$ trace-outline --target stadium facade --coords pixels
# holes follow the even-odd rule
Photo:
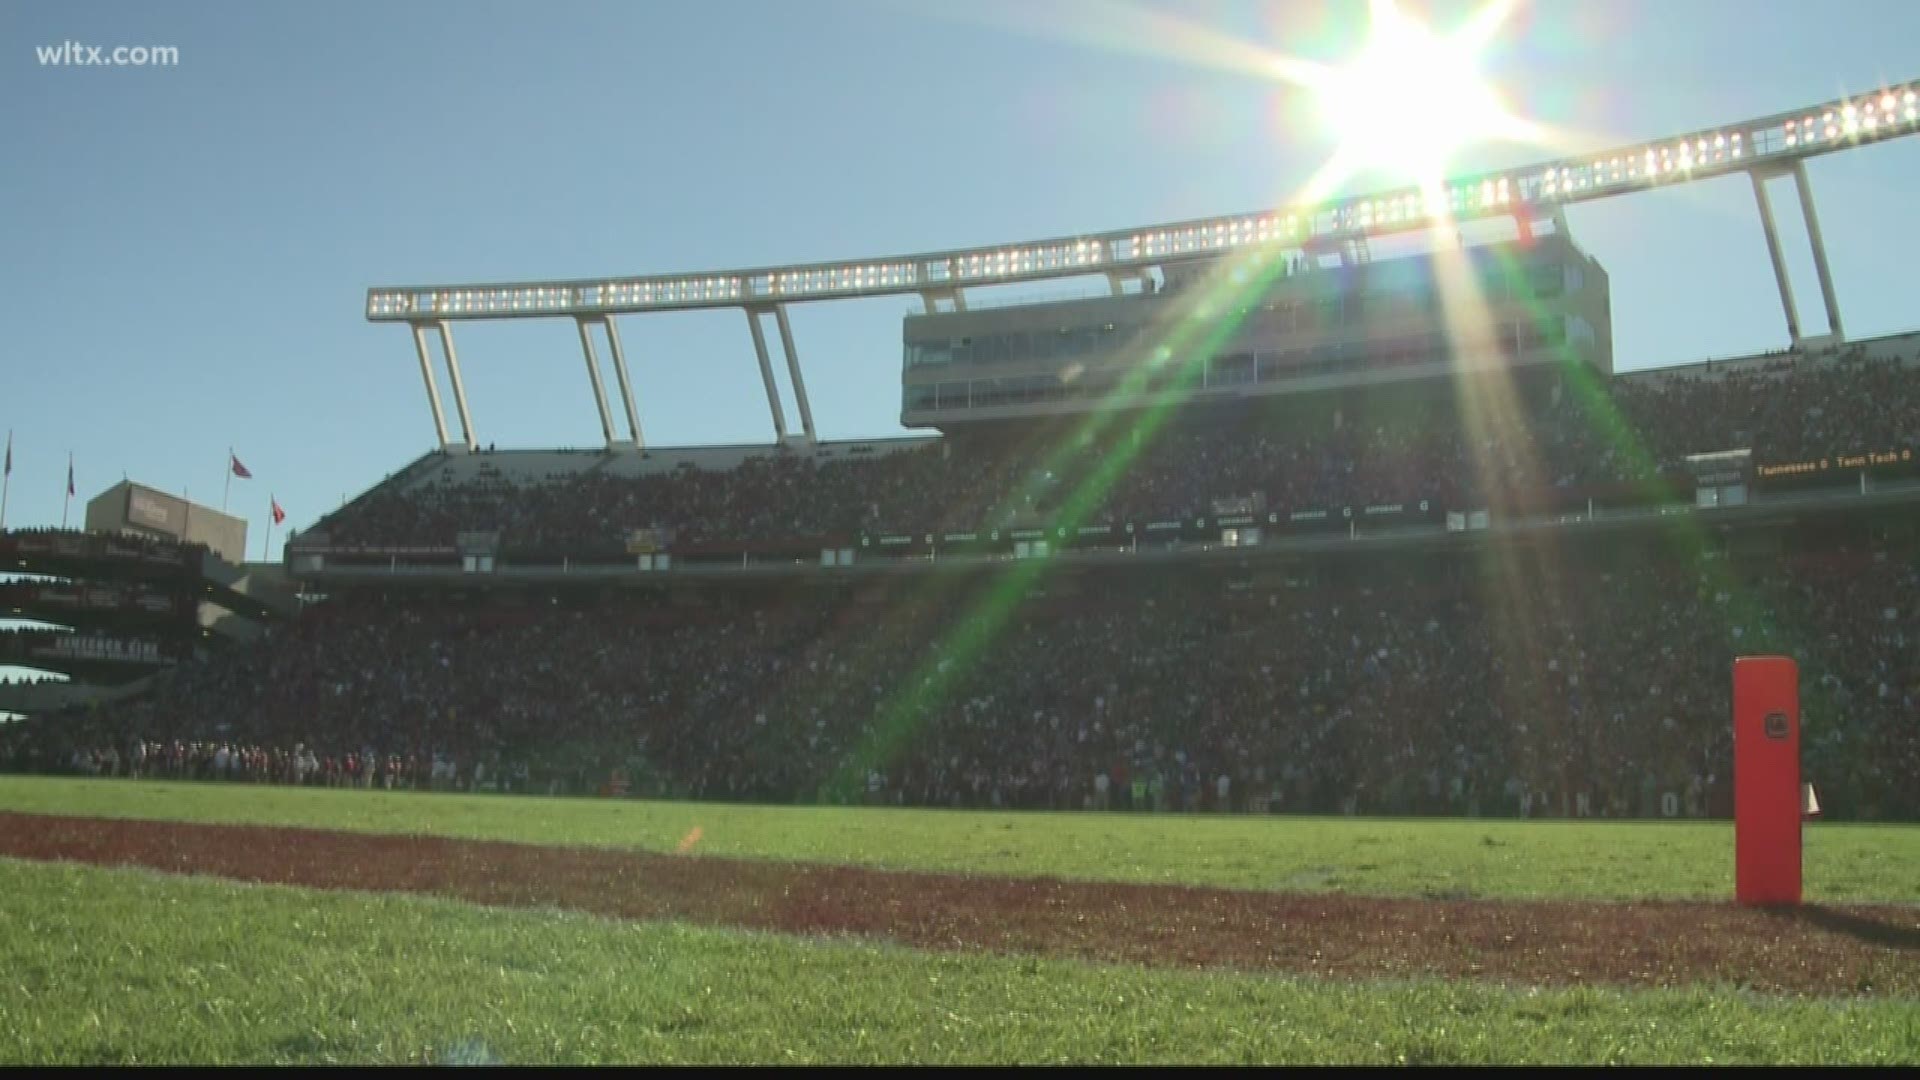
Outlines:
[[[114,701],[144,690],[155,673],[200,660],[231,643],[255,639],[264,627],[296,613],[298,601],[276,565],[241,566],[246,522],[141,484],[123,480],[87,501],[85,531],[23,530],[0,533],[0,570],[23,575],[0,585],[0,616],[37,625],[0,631],[0,663],[65,677],[0,684],[0,711],[28,714]]]
[[[905,319],[901,423],[906,426],[947,426],[957,422],[1014,419],[1166,404],[1181,406],[1253,396],[1335,390],[1478,373],[1490,364],[1508,369],[1576,362],[1611,375],[1610,306],[1605,271],[1575,247],[1562,221],[1542,237],[1353,265],[1295,256],[1279,265],[1243,266],[1220,256],[1168,265],[1158,276],[1142,273],[1109,297],[924,313]],[[1465,255],[1465,279],[1453,286],[1471,291],[1489,323],[1490,349],[1457,350],[1443,312],[1443,262]],[[1198,317],[1219,323],[1188,363],[1166,341],[1166,328]]]

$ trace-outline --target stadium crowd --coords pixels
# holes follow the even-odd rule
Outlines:
[[[1069,493],[1092,493],[1091,522],[1145,521],[1208,513],[1214,499],[1254,498],[1280,511],[1425,500],[1447,510],[1531,505],[1553,492],[1593,491],[1680,473],[1689,454],[1751,447],[1760,464],[1808,460],[1852,452],[1920,449],[1920,368],[1867,358],[1856,348],[1818,362],[1783,358],[1756,368],[1599,382],[1573,373],[1548,379],[1322,397],[1306,403],[1284,399],[1192,409],[1159,427],[1148,413],[952,434],[929,447],[827,463],[777,451],[722,472],[688,468],[628,478],[593,469],[523,486],[500,478],[375,491],[320,524],[333,543],[374,545],[449,544],[460,531],[500,531],[506,550],[616,551],[632,528],[668,527],[688,541],[760,542],[858,534],[862,530],[930,531],[1003,527],[1057,508]]]
[[[53,762],[75,775],[116,778],[219,781],[394,790],[453,790],[524,791],[526,770],[488,773],[486,762],[470,762],[463,773],[454,759],[441,754],[424,761],[416,754],[383,756],[368,751],[321,754],[303,743],[273,747],[221,741],[161,742],[135,738],[123,754],[118,745],[75,747],[65,760]]]
[[[230,778],[285,782],[508,787],[519,791],[593,793],[620,773],[637,794],[752,801],[872,801],[940,806],[1590,816],[1728,813],[1730,804],[1729,664],[1734,655],[1783,651],[1801,660],[1807,769],[1831,815],[1870,819],[1920,819],[1920,577],[1914,548],[1814,547],[1812,553],[1731,559],[1613,541],[1603,551],[1518,548],[1270,571],[1265,578],[1088,570],[1009,598],[1006,578],[814,585],[647,600],[624,595],[508,602],[336,597],[256,645],[166,674],[145,699],[0,727],[0,760],[7,768],[207,776]]]

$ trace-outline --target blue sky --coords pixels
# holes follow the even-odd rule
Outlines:
[[[271,492],[301,528],[431,445],[431,423],[406,331],[362,320],[368,286],[663,272],[881,255],[1099,230],[1275,205],[1300,186],[1334,147],[1300,91],[1169,52],[1139,11],[1157,12],[1266,49],[1337,61],[1361,40],[1364,2],[1179,3],[826,0],[599,2],[9,2],[0,8],[0,424],[16,437],[8,525],[58,524],[69,449],[83,500],[125,476],[217,506],[230,444],[257,478],[234,482],[232,511],[250,517],[257,552]],[[1523,4],[1489,56],[1490,72],[1525,113],[1604,146],[1754,116],[1919,76],[1920,5],[1901,0],[1832,5],[1674,0],[1543,3]],[[1786,336],[1747,180],[1737,177],[1574,209],[1573,233],[1612,273],[1618,366],[1626,370],[1780,346]],[[1809,171],[1852,336],[1911,329],[1919,139],[1818,159]],[[651,443],[764,442],[772,433],[742,315],[721,312],[625,318],[621,325]],[[461,324],[455,336],[482,443],[592,446],[599,430],[571,324]],[[793,320],[821,434],[834,438],[897,433],[900,318],[908,299],[796,307]],[[34,50],[64,42],[177,47],[177,68],[44,67]],[[1558,155],[1509,145],[1476,151],[1462,167],[1515,165]],[[1810,259],[1793,247],[1802,309],[1815,324]],[[1451,23],[1470,6],[1405,4]]]

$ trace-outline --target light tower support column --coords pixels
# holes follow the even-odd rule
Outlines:
[[[801,416],[805,438],[810,446],[817,442],[816,432],[789,321],[784,304],[775,304],[774,310],[793,389]]]
[[[748,321],[776,434],[776,443],[784,443],[786,436],[786,426],[783,407],[778,395],[774,380],[763,329],[760,322],[760,311],[752,307],[743,308]]]
[[[1761,219],[1766,243],[1780,294],[1790,339],[1796,346],[1802,338],[1789,280],[1777,231],[1765,187],[1766,177],[1758,170],[1750,170],[1749,173]]]
[[[425,324],[413,323],[411,329],[423,379],[431,410],[437,437],[437,445],[444,449],[449,441],[441,402],[439,398],[425,335]]]
[[[1809,238],[1816,271],[1831,333],[1836,343],[1844,341],[1844,333],[1837,303],[1837,298],[1811,193],[1810,180],[1807,176],[1803,160],[1796,160],[1793,165],[1793,174]]]
[[[450,323],[445,320],[438,320],[437,327],[455,398],[455,403],[465,446],[470,451],[477,448],[477,437],[472,423],[465,393],[463,381],[452,340]]]
[[[589,330],[588,319],[578,316],[575,321],[578,331],[606,445],[611,449],[615,444],[613,425],[602,378]]]
[[[628,422],[634,450],[643,449],[643,439],[630,377],[623,350],[613,319],[608,316],[603,321]]]

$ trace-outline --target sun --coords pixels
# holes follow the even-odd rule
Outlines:
[[[1511,0],[1495,0],[1479,10],[1458,29],[1446,35],[1402,12],[1392,0],[1371,0],[1369,38],[1359,54],[1344,65],[1317,70],[1304,81],[1315,96],[1319,114],[1338,142],[1333,158],[1309,186],[1323,194],[1358,173],[1377,173],[1393,179],[1410,180],[1428,190],[1439,187],[1457,153],[1470,146],[1488,140],[1527,140],[1538,136],[1532,124],[1514,115],[1481,70],[1481,53],[1513,7]]]

